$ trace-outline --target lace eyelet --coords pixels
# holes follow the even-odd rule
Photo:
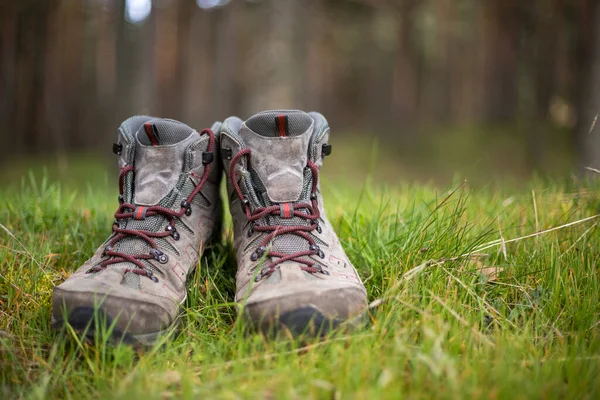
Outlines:
[[[317,264],[313,266],[313,267],[317,269],[319,273],[320,273],[327,276],[331,274],[326,270],[324,268],[322,265]]]
[[[175,241],[178,241],[180,239],[180,235],[173,225],[168,225],[165,229],[168,233],[169,231],[171,235]]]
[[[162,264],[166,264],[168,262],[169,258],[168,256],[161,251],[157,249],[152,249],[150,252],[150,253],[158,262]]]
[[[158,279],[155,275],[154,277],[153,271],[145,269],[147,270],[144,270],[145,276],[152,280],[153,282],[158,283]]]
[[[317,225],[316,229],[319,234],[320,234],[322,233],[322,229],[320,225],[317,224]]]
[[[251,256],[251,260],[253,261],[257,261],[259,257],[261,257],[266,251],[266,247],[262,246],[255,250],[255,251]]]
[[[243,198],[241,201],[240,205],[241,207],[242,213],[244,213],[246,212],[246,208],[248,207],[250,203],[248,199],[247,198]]]
[[[105,247],[102,253],[102,256],[105,256],[106,254],[106,252],[112,251],[113,247],[109,245]]]
[[[181,204],[181,207],[185,209],[185,214],[186,216],[190,216],[192,213],[191,204],[187,200],[183,200]]]

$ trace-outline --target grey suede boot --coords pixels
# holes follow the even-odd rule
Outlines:
[[[182,305],[186,298],[186,281],[197,265],[199,256],[210,240],[219,234],[221,223],[221,206],[218,192],[221,175],[219,164],[215,158],[216,142],[213,130],[218,133],[221,123],[216,123],[211,130],[205,130],[200,133],[177,121],[138,116],[126,120],[118,130],[118,140],[113,149],[120,156],[119,203],[112,234],[90,259],[63,283],[54,289],[53,298],[52,323],[54,328],[62,327],[66,318],[76,330],[92,335],[98,329],[112,327],[112,338],[135,344],[151,344],[176,322]]]
[[[224,121],[221,131],[221,155],[227,179],[231,211],[234,228],[234,243],[238,263],[236,301],[243,303],[245,313],[256,326],[264,331],[283,327],[294,335],[305,333],[324,333],[330,328],[350,319],[356,321],[366,308],[366,291],[357,273],[348,259],[325,214],[318,178],[323,159],[331,150],[328,140],[330,131],[326,120],[321,114],[290,110],[261,112],[244,122],[233,116]]]

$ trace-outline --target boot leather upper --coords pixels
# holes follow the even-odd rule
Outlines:
[[[111,257],[103,255],[107,245],[115,236],[114,232],[97,251],[63,283],[55,288],[53,298],[53,318],[59,320],[77,307],[99,307],[115,321],[118,329],[137,334],[160,331],[173,323],[186,296],[186,279],[197,265],[199,255],[209,240],[219,232],[221,220],[221,208],[218,190],[221,170],[216,159],[210,165],[210,173],[200,192],[191,203],[191,214],[174,219],[179,240],[171,236],[156,240],[160,250],[169,257],[165,264],[153,259],[142,262],[152,271],[157,281],[125,271],[136,266],[129,262],[114,263],[97,272],[90,273],[90,269]],[[134,171],[125,175],[123,182],[123,202],[141,206],[161,205],[178,212],[181,208],[181,203],[199,182],[207,165],[203,163],[203,153],[208,151],[209,138],[179,122],[148,117],[133,117],[123,123],[118,131],[118,144],[121,148],[119,159],[120,169],[132,166]],[[138,220],[132,219],[115,221],[123,228],[164,231],[170,222],[161,215]],[[148,252],[153,249],[143,240],[136,237],[127,237],[116,243],[115,249],[124,253]],[[161,135],[164,144],[153,145],[144,134],[144,125],[149,123],[158,127],[156,133]],[[220,123],[212,127],[218,133]]]
[[[315,230],[311,232],[323,253],[323,258],[313,254],[310,258],[319,263],[328,274],[312,273],[302,270],[301,265],[293,261],[287,261],[279,265],[275,271],[267,277],[256,281],[257,274],[264,265],[277,258],[253,261],[251,257],[263,235],[250,231],[254,228],[249,223],[241,200],[234,190],[232,179],[236,179],[250,203],[250,209],[255,208],[254,197],[269,205],[300,202],[307,199],[307,180],[311,178],[306,166],[309,159],[320,168],[323,162],[322,148],[329,140],[329,128],[324,117],[317,113],[284,110],[261,113],[244,122],[234,116],[224,121],[221,132],[221,152],[224,170],[227,175],[228,192],[234,231],[234,242],[238,265],[236,293],[236,300],[245,302],[246,308],[258,318],[306,306],[311,306],[328,315],[346,317],[357,314],[366,305],[366,292],[358,274],[346,255],[334,230],[326,216],[319,184],[316,194],[320,215],[319,224],[321,232]],[[252,126],[264,126],[266,130],[273,115],[286,115],[296,130],[293,135],[279,136],[253,130]],[[294,251],[308,250],[309,245],[306,240],[288,235],[275,237],[270,245],[271,249],[282,250],[294,248]],[[233,167],[233,176],[230,172],[231,164],[234,155],[245,148],[250,149],[250,158],[242,157]],[[268,120],[256,122],[252,118],[262,118]]]

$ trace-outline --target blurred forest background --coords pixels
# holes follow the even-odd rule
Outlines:
[[[600,129],[592,125],[600,109],[600,6],[597,0],[121,0],[0,0],[0,140],[0,159],[6,163],[22,157],[49,157],[67,165],[70,155],[108,152],[119,123],[130,115],[143,113],[179,119],[198,129],[233,114],[243,118],[267,108],[295,108],[320,111],[329,119],[335,140],[354,161],[359,163],[374,139],[390,164],[387,175],[397,177],[400,170],[411,176],[448,176],[468,163],[478,173],[529,176],[532,172],[569,174],[586,165],[600,167]]]

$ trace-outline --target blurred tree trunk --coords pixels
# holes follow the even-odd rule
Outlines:
[[[24,151],[39,152],[44,148],[42,144],[44,138],[48,132],[42,121],[45,115],[43,90],[44,82],[48,28],[48,15],[56,5],[56,1],[48,1],[41,4],[26,2],[19,4],[18,15],[16,64],[18,68],[16,76],[15,137],[20,139],[20,145],[14,146]]]
[[[556,58],[559,30],[556,28],[560,25],[561,13],[564,9],[564,0],[539,0],[535,2],[535,14],[537,17],[534,22],[534,56],[533,63],[535,91],[535,113],[536,119],[541,120],[546,119],[552,97],[555,92],[555,77],[556,69],[552,67],[553,62]]]
[[[191,23],[187,34],[188,38],[186,42],[187,66],[184,71],[185,77],[185,84],[183,90],[183,111],[184,117],[192,126],[204,127],[211,123],[214,116],[212,108],[213,103],[212,84],[212,77],[215,69],[214,60],[214,37],[217,33],[212,13],[202,11],[192,2],[186,2],[191,6],[187,11],[191,16]]]
[[[99,145],[108,146],[115,138],[115,130],[119,123],[115,110],[118,104],[117,95],[118,90],[117,83],[118,74],[117,67],[117,37],[118,33],[115,28],[120,24],[119,19],[123,19],[123,11],[118,4],[121,0],[105,0],[102,4],[98,4],[98,23],[96,32],[96,45],[94,58],[95,66],[95,82],[96,104],[95,114],[96,122],[93,126],[104,133],[99,135]]]
[[[294,22],[295,8],[299,6],[295,0],[269,0],[265,5],[265,14],[262,21],[266,26],[266,41],[258,50],[257,67],[260,72],[257,81],[252,82],[254,110],[278,108],[295,108],[294,96],[295,66],[292,46],[295,26]]]
[[[576,145],[578,150],[580,166],[589,166],[600,169],[600,125],[596,119],[600,111],[600,7],[596,0],[581,0],[581,21],[579,25],[580,31],[579,39],[582,43],[578,49],[579,70],[580,74],[578,82],[578,92],[582,98],[578,108],[580,112],[577,124],[577,141]],[[594,130],[590,131],[595,122]]]
[[[432,69],[432,84],[429,89],[430,103],[430,109],[436,121],[444,123],[448,122],[450,119],[451,104],[450,106],[451,92],[456,76],[456,68],[454,60],[456,40],[454,29],[456,22],[456,0],[439,0],[435,2],[436,6],[435,10],[436,26],[436,49]]]
[[[232,104],[240,101],[235,92],[235,78],[237,69],[238,57],[237,52],[238,42],[237,37],[240,9],[244,5],[237,1],[230,3],[227,7],[214,11],[216,20],[215,47],[216,52],[215,57],[212,93],[213,105],[212,109],[213,115],[228,115],[233,113]]]
[[[131,43],[130,32],[131,28],[124,18],[125,12],[125,5],[123,1],[118,1],[115,13],[119,16],[116,27],[116,57],[117,70],[116,88],[117,110],[118,120],[124,120],[129,114],[133,100],[134,94],[132,89],[137,71],[130,67],[134,62],[138,61],[138,63],[147,62],[142,58],[136,59],[136,53]]]
[[[304,19],[307,23],[302,32],[306,50],[303,62],[305,66],[305,80],[301,86],[302,90],[302,102],[304,108],[312,110],[319,110],[324,113],[326,113],[332,97],[331,76],[331,53],[328,49],[328,45],[332,41],[331,34],[328,30],[329,20],[324,0],[314,0],[303,4],[305,14]]]
[[[523,5],[526,28],[523,33],[530,37],[522,50],[523,59],[527,60],[526,69],[532,88],[533,94],[531,104],[526,110],[526,128],[527,161],[531,170],[541,168],[543,155],[542,146],[544,142],[551,101],[556,92],[556,76],[557,70],[554,66],[554,60],[557,60],[559,37],[558,33],[564,11],[564,0],[537,0]]]
[[[483,96],[482,101],[483,106],[482,115],[487,122],[506,122],[514,120],[518,103],[518,49],[521,19],[519,11],[519,0],[489,0],[480,3],[483,13],[481,22],[483,26],[484,56]]]
[[[117,29],[117,90],[118,106],[113,108],[116,115],[116,119],[119,123],[132,115],[147,114],[160,114],[156,108],[157,97],[155,93],[155,87],[157,83],[152,72],[157,67],[155,63],[156,45],[156,10],[152,13],[147,21],[140,25],[135,25],[128,22],[123,18],[124,14],[124,1],[118,1],[117,15],[119,15]]]
[[[398,135],[398,129],[394,126],[390,117],[390,105],[392,101],[393,88],[389,86],[394,74],[394,62],[395,42],[396,38],[393,34],[393,29],[397,21],[394,15],[394,9],[386,5],[386,6],[371,7],[368,13],[363,14],[368,25],[369,35],[364,43],[365,47],[363,53],[368,61],[365,68],[367,73],[360,83],[361,88],[365,94],[362,98],[363,103],[357,105],[364,110],[363,118],[360,122],[360,127],[365,130],[375,130],[379,132],[392,132]]]
[[[415,45],[415,34],[414,25],[418,2],[413,0],[403,2],[396,12],[396,16],[398,23],[395,56],[395,65],[392,86],[392,117],[394,125],[399,126],[409,126],[417,122],[418,115],[417,115],[419,91],[419,64],[418,51]]]
[[[155,108],[161,115],[180,120],[182,92],[181,73],[182,46],[183,32],[187,31],[190,14],[179,7],[183,2],[176,3],[169,1],[164,1],[155,7],[154,56]]]
[[[68,147],[75,149],[84,147],[94,141],[94,134],[86,135],[81,134],[82,109],[85,107],[81,101],[82,96],[91,99],[95,98],[95,91],[83,91],[82,78],[84,70],[84,16],[82,3],[65,0],[60,0],[56,8],[47,13],[48,24],[46,34],[47,45],[45,51],[44,76],[42,80],[44,109],[44,114],[40,120],[44,125],[45,139],[40,140],[40,144],[47,148],[54,148],[63,159]]]
[[[463,3],[456,12],[456,21],[454,29],[454,36],[455,36],[452,53],[453,75],[449,77],[451,81],[450,106],[452,118],[454,123],[463,126],[468,125],[477,120],[477,116],[475,110],[480,97],[477,96],[477,88],[480,78],[478,74],[477,33],[477,8],[475,4],[478,0],[468,0]]]
[[[17,6],[12,2],[3,2],[0,6],[0,60],[3,60],[0,64],[0,118],[3,122],[4,130],[11,135],[19,134],[15,129],[15,120],[16,88],[17,65],[16,63],[17,55],[18,21],[18,13]],[[9,153],[9,146],[0,146],[0,156]],[[12,144],[12,150],[19,150],[19,144],[16,138]]]

